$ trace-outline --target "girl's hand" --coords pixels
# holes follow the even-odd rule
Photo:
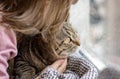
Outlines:
[[[66,69],[67,63],[67,59],[60,59],[56,61],[51,65],[50,66],[54,69],[61,73],[63,73]]]
[[[44,79],[49,78],[49,77],[52,77],[51,75],[48,74],[51,74],[51,72],[50,73],[47,73],[48,71],[51,71],[47,69],[50,69],[50,66],[53,69],[52,71],[57,70],[59,73],[63,73],[66,70],[66,66],[67,66],[67,59],[60,59],[54,62],[53,64],[47,67],[42,71],[41,74],[33,79],[41,79],[41,75],[42,75],[42,78],[44,76]],[[47,75],[43,75],[44,73],[47,73]],[[54,76],[57,76],[57,75],[54,75]],[[53,74],[54,72],[52,73]],[[49,76],[48,75],[49,75]]]

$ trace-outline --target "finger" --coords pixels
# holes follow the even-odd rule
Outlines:
[[[62,73],[66,70],[67,63],[67,59],[65,59],[65,61],[63,63],[58,69],[59,72]]]
[[[63,59],[61,59],[56,61],[50,66],[53,68],[57,70],[58,70],[58,69],[62,64],[62,62],[63,64],[65,60]]]

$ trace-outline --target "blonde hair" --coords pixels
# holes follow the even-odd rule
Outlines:
[[[53,44],[54,46],[55,37],[54,37],[57,32],[61,29],[63,22],[67,19],[69,12],[70,5],[72,0],[0,0],[0,9],[2,9],[3,15],[3,22],[7,23],[12,28],[16,31],[23,34],[22,36],[25,34],[26,35],[34,35],[38,34],[38,36],[41,36],[39,40],[41,40],[46,42],[51,45],[50,46],[51,48]],[[21,39],[23,39],[23,37],[18,36]],[[41,49],[41,48],[42,47],[38,48]],[[43,46],[44,48],[44,45]],[[54,53],[54,50],[53,51]]]
[[[68,15],[69,4],[70,4],[69,0],[3,0],[3,3],[1,2],[2,3],[1,6],[3,10],[4,14],[3,16],[3,20],[4,22],[9,24],[14,30],[21,32],[25,34],[29,34],[30,31],[37,29],[40,31],[38,32],[42,32],[46,30],[51,29],[55,31],[55,29],[58,29],[62,23],[63,21],[64,23],[64,21]]]

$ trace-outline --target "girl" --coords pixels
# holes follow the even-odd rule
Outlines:
[[[66,19],[67,15],[67,8],[64,9],[60,11],[61,13],[58,15],[56,14],[58,13],[53,13],[51,9],[51,11],[49,11],[49,7],[50,6],[46,7],[42,5],[47,5],[47,2],[49,2],[49,0],[0,0],[0,42],[1,40],[0,45],[0,79],[9,79],[9,77],[7,73],[7,69],[8,65],[7,61],[12,58],[16,56],[17,54],[17,44],[21,38],[23,36],[18,36],[20,32],[21,33],[25,35],[28,35],[33,36],[40,33],[44,34],[45,31],[49,28],[53,29],[53,32],[59,29],[62,22]],[[64,1],[64,6],[66,1],[67,2],[69,0],[60,0],[61,3],[62,2]],[[52,3],[59,2],[60,1],[53,0],[52,1]],[[59,17],[57,16],[62,16],[61,18],[57,18]],[[53,7],[54,9],[59,10],[54,7]],[[17,37],[17,43],[16,41],[16,35]],[[67,6],[69,6],[69,5],[65,5]],[[46,8],[46,12],[45,10]],[[63,15],[64,14],[66,15]]]
[[[83,59],[81,59],[69,58],[70,61],[68,61],[68,69],[70,69],[69,71],[64,74],[61,74],[66,70],[67,60],[65,59],[61,59],[57,61],[56,60],[61,57],[55,52],[54,48],[56,44],[56,40],[55,36],[59,31],[62,27],[64,22],[67,20],[69,13],[69,9],[71,4],[74,3],[73,0],[0,0],[0,10],[1,14],[0,29],[0,36],[1,34],[0,40],[3,43],[0,43],[0,58],[1,68],[2,68],[0,71],[0,79],[9,79],[9,77],[6,71],[6,70],[8,66],[7,61],[11,58],[15,57],[18,49],[19,54],[17,56],[15,61],[19,61],[19,59],[20,59],[21,64],[17,63],[15,65],[16,68],[20,69],[18,67],[24,68],[25,67],[20,64],[24,65],[28,65],[29,67],[28,63],[21,62],[23,59],[29,58],[27,61],[31,62],[30,61],[32,56],[33,59],[33,55],[32,54],[30,58],[26,56],[29,56],[26,54],[33,52],[36,54],[37,51],[38,53],[39,51],[41,59],[44,56],[47,61],[51,61],[49,62],[45,62],[44,60],[42,61],[46,64],[50,64],[50,62],[52,62],[56,61],[55,63],[47,68],[41,73],[36,77],[38,78],[51,79],[66,78],[75,79],[80,77],[84,74],[83,79],[94,79],[96,75],[94,74],[96,73],[95,67],[90,65],[86,62],[78,61]],[[27,79],[25,78],[31,79],[31,75],[29,74],[36,74],[36,72],[25,73],[23,71],[22,69],[17,72],[17,69],[16,70],[16,74],[20,73],[18,74],[20,75],[16,76],[16,79]],[[36,63],[36,58],[35,56],[34,62],[42,67],[41,62],[37,63],[39,62]],[[79,72],[72,70],[72,68],[76,70],[80,70]],[[90,77],[88,76],[91,75],[95,75],[95,76]],[[77,61],[78,62],[77,64],[73,61]],[[72,64],[75,64],[75,67],[72,66]],[[25,71],[30,69],[26,68],[25,69]],[[16,45],[16,40],[18,45],[17,47]],[[22,76],[21,77],[22,72],[24,73]],[[28,49],[27,50],[24,51],[24,49]],[[76,65],[79,63],[79,65],[77,66]],[[32,68],[29,70],[33,70]],[[74,68],[76,67],[79,69]],[[39,71],[38,69],[37,73]],[[27,77],[25,76],[26,74],[27,76]],[[72,77],[69,76],[73,75],[72,76]],[[9,41],[4,41],[7,40]],[[22,60],[21,59],[19,58],[22,58]],[[86,65],[85,67],[83,66]],[[86,69],[81,69],[84,68]],[[52,71],[54,72],[49,72]],[[69,73],[71,74],[66,74]],[[22,53],[22,57],[21,56]]]

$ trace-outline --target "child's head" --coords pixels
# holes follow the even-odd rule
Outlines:
[[[3,14],[3,22],[7,23],[8,24],[14,29],[17,31],[21,32],[25,34],[32,34],[40,32],[42,33],[44,31],[48,31],[46,30],[51,29],[53,33],[54,32],[57,31],[60,27],[61,25],[66,19],[68,15],[70,5],[72,0],[0,0],[0,9],[2,10]]]
[[[56,40],[55,34],[59,32],[60,28],[64,25],[61,25],[67,20],[69,13],[69,9],[71,4],[73,0],[0,0],[0,9],[2,10],[3,14],[3,22],[7,23],[11,27],[15,30],[24,34],[31,35],[37,34],[32,38],[30,42],[26,40],[26,35],[22,35],[22,36],[17,35],[18,42],[18,46],[19,48],[19,44],[24,44],[23,45],[24,49],[25,50],[20,49],[19,52],[22,51],[24,54],[25,52],[23,51],[28,49],[28,48],[30,49],[30,50],[26,52],[31,52],[31,51],[35,53],[37,49],[41,54],[46,53],[47,53],[47,56],[45,54],[46,59],[47,57],[48,56],[50,59],[56,56],[55,47],[57,38]],[[27,46],[26,45],[31,45],[33,46],[28,46],[29,47],[27,48],[24,48],[27,47]],[[34,49],[35,49],[35,51],[31,50]],[[19,34],[21,33],[17,33]],[[20,45],[21,47],[22,45]],[[27,44],[26,43],[27,41]]]

